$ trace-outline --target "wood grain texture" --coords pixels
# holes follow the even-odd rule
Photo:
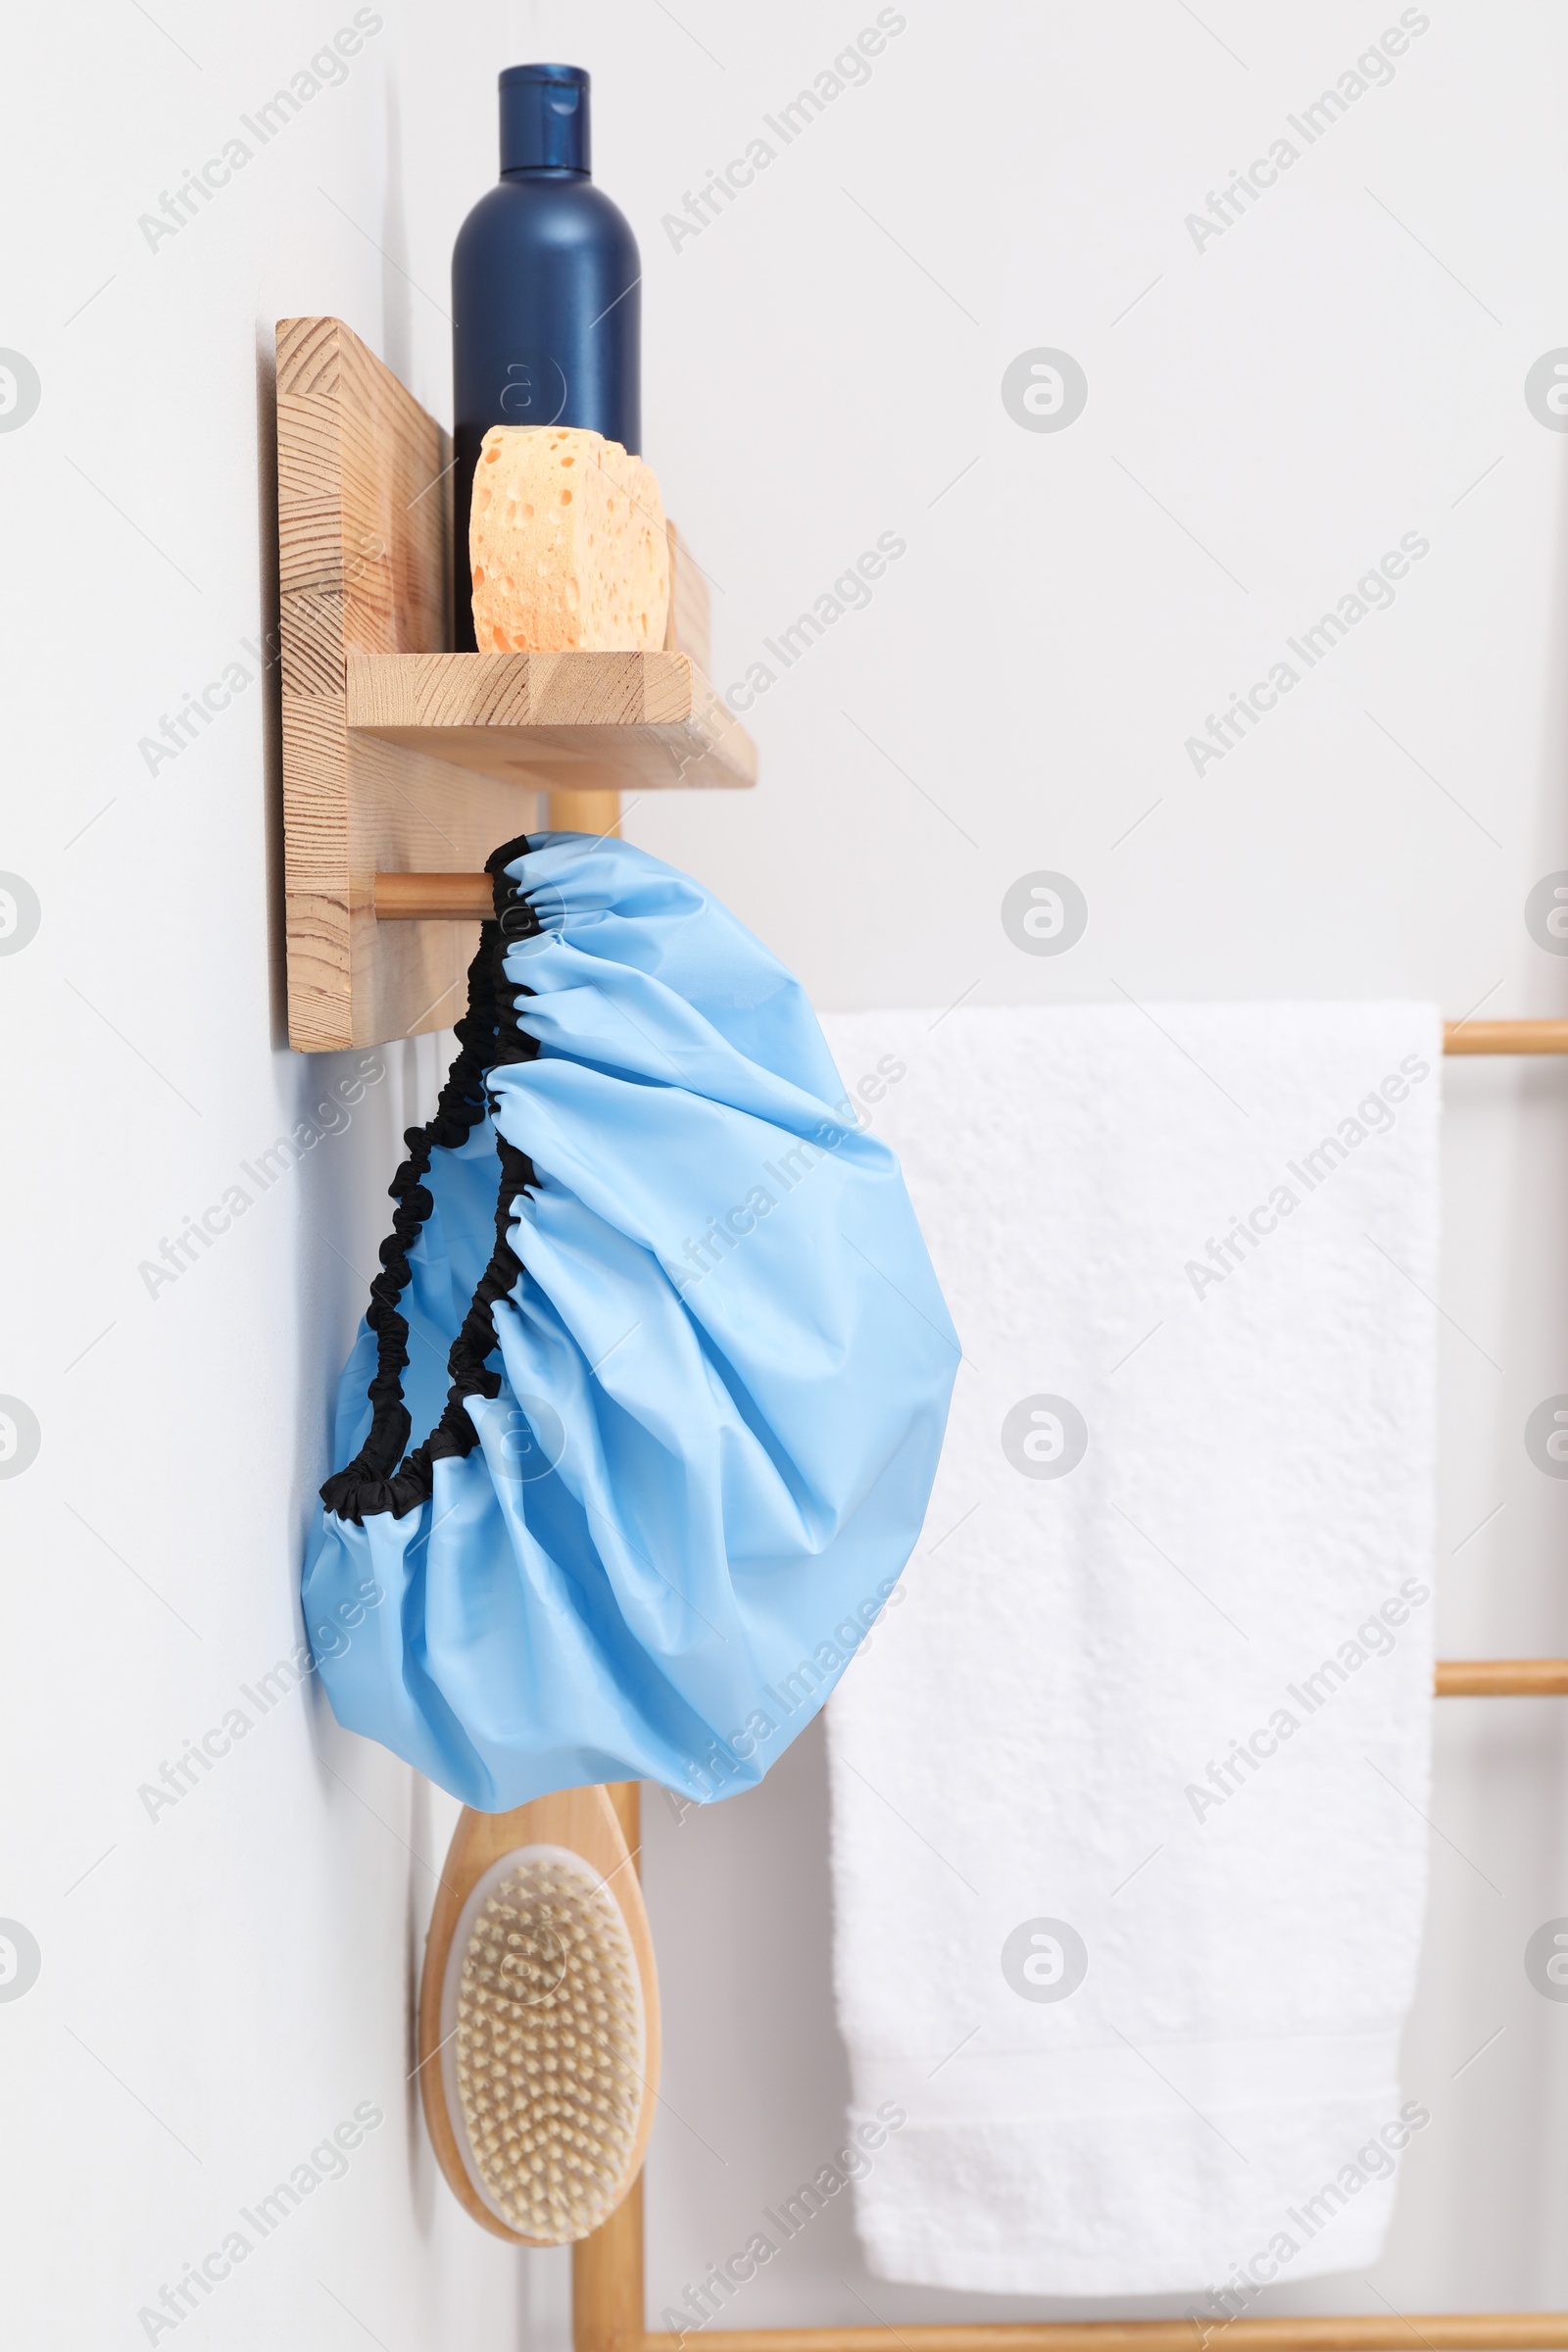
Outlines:
[[[613,1796],[600,1786],[560,1791],[501,1814],[483,1814],[465,1806],[452,1839],[428,1927],[419,1994],[417,2070],[426,2123],[442,2173],[465,2211],[490,2232],[517,2245],[539,2243],[508,2229],[478,2198],[465,2168],[447,2104],[440,2059],[442,2000],[447,1966],[463,1908],[475,1885],[492,1864],[526,1844],[554,1844],[579,1854],[603,1879],[618,1906],[630,1939],[644,1995],[646,2025],[644,2095],[626,2177],[628,2189],[637,2184],[653,2124],[661,2063],[661,2024],[656,1962],[634,1855],[640,1850],[637,1784],[617,1785]]]
[[[757,780],[756,746],[684,653],[563,653],[348,656],[347,708],[350,733],[424,752],[486,776],[523,780],[532,788],[601,789],[747,788]]]
[[[408,750],[349,735],[346,674],[350,655],[423,653],[449,644],[450,442],[439,426],[341,320],[302,317],[277,324],[278,467],[286,914],[290,1042],[302,1052],[365,1045],[450,1025],[463,1009],[463,982],[477,933],[448,920],[378,931],[372,906],[376,870],[481,865],[495,845],[537,821],[527,787],[457,774],[424,747]]]
[[[676,571],[664,650],[647,655],[453,656],[450,647],[451,445],[447,434],[350,329],[333,318],[284,318],[277,326],[278,468],[286,913],[290,1041],[301,1052],[367,1045],[450,1025],[459,1015],[477,933],[444,913],[378,925],[374,910],[376,873],[478,869],[499,843],[537,827],[542,789],[587,792],[751,785],[758,773],[755,747],[706,678],[707,588],[672,533]]]

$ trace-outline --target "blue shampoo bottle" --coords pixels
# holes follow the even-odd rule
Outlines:
[[[468,544],[470,489],[483,433],[492,425],[564,424],[597,431],[640,455],[640,257],[629,223],[590,177],[589,74],[575,66],[530,64],[507,69],[500,76],[500,181],[470,211],[457,238],[452,265],[455,394],[454,618],[456,650],[474,651]]]

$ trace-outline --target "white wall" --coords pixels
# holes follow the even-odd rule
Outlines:
[[[633,219],[646,258],[646,451],[715,587],[715,673],[725,687],[882,531],[908,553],[756,707],[765,783],[753,798],[644,801],[629,833],[708,879],[834,1006],[1042,998],[1426,994],[1453,1014],[1568,1010],[1568,971],[1528,936],[1521,909],[1538,876],[1564,864],[1564,442],[1525,407],[1526,370],[1567,338],[1563,21],[1546,3],[1432,5],[1396,70],[1308,149],[1285,124],[1400,18],[1396,4],[1031,6],[907,4],[886,53],[720,217],[677,248],[660,221],[876,17],[876,8],[390,6],[360,57],[180,234],[149,251],[136,220],[354,14],[287,0],[260,16],[164,0],[14,24],[1,159],[15,232],[0,338],[38,369],[41,405],[0,443],[10,690],[0,862],[37,892],[41,928],[0,966],[12,1130],[1,1386],[38,1416],[37,1460],[1,1484],[7,1826],[0,1907],[38,1938],[39,1981],[0,2009],[5,2316],[27,2350],[145,2342],[136,2313],[363,2101],[386,2121],[177,2330],[181,2344],[503,2348],[561,2336],[562,2258],[514,2259],[455,2214],[412,2114],[408,2002],[451,1806],[294,1695],[156,1820],[137,1792],[293,1643],[300,1537],[326,1462],[325,1406],[385,1222],[400,1127],[432,1103],[436,1043],[395,1047],[349,1115],[173,1283],[150,1296],[138,1268],[274,1137],[353,1079],[351,1056],[302,1061],[278,1042],[275,698],[257,682],[181,757],[149,773],[137,742],[272,621],[267,365],[275,315],[335,311],[448,414],[446,263],[458,220],[493,174],[495,70],[527,55],[573,57],[595,72],[598,174]],[[1567,2010],[1530,1989],[1520,1955],[1538,1922],[1568,1911],[1559,1704],[1452,1701],[1440,1710],[1431,1932],[1405,2074],[1435,2119],[1410,2153],[1391,2249],[1376,2274],[1278,2294],[1272,2307],[1430,2309],[1568,2303]],[[668,2012],[668,2071],[649,2177],[651,2315],[832,2150],[846,2076],[828,1997],[824,1776],[813,1733],[756,1794],[682,1820],[650,1793],[648,1877]],[[1447,1065],[1441,1647],[1449,1655],[1568,1650],[1563,1489],[1525,1456],[1526,1414],[1568,1383],[1568,1074],[1549,1062]],[[836,2205],[749,2289],[735,2322],[908,2320],[1018,2309],[872,2282]],[[1407,532],[1430,552],[1241,746],[1197,775],[1184,742]],[[1060,960],[1018,956],[998,920],[1007,884],[1040,866],[1066,870],[1089,897],[1088,936]],[[1066,349],[1088,373],[1088,409],[1061,433],[1020,430],[998,390],[1007,364],[1037,346]],[[1184,219],[1284,131],[1303,153],[1253,210],[1199,249]]]

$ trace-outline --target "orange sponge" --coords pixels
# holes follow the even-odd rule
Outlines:
[[[668,542],[657,478],[643,462],[597,432],[559,426],[492,427],[484,435],[473,484],[469,538],[475,642],[481,652],[584,650],[648,652],[663,645],[670,590]]]

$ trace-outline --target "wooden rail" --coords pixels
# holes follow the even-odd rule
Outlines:
[[[1225,2348],[1225,2352],[1508,2352],[1508,2348],[1568,2347],[1568,2313],[1418,2314],[1407,2317],[1394,2314],[1223,2320],[1217,2316],[1171,2320],[832,2328],[727,2330],[704,2328],[690,2339],[701,2352],[897,2352],[901,2345],[908,2352],[1204,2352],[1205,2347]],[[636,2352],[676,2352],[684,2340],[673,2333],[645,2332]],[[577,2337],[576,2352],[605,2352],[600,2340]]]
[[[485,919],[495,911],[491,877],[481,873],[376,873],[373,883],[373,910],[377,920]]]
[[[484,873],[377,872],[373,877],[372,904],[377,920],[484,919],[493,908],[492,883]],[[1446,1022],[1444,1038],[1446,1055],[1568,1055],[1568,1016],[1506,1020]],[[597,823],[587,830],[610,830]]]
[[[1568,1018],[1539,1018],[1535,1019],[1449,1022],[1445,1024],[1445,1053],[1448,1054],[1568,1054]]]
[[[1535,1658],[1438,1661],[1435,1671],[1435,1690],[1438,1696],[1488,1696],[1518,1695],[1540,1696],[1568,1694],[1568,1659]]]

